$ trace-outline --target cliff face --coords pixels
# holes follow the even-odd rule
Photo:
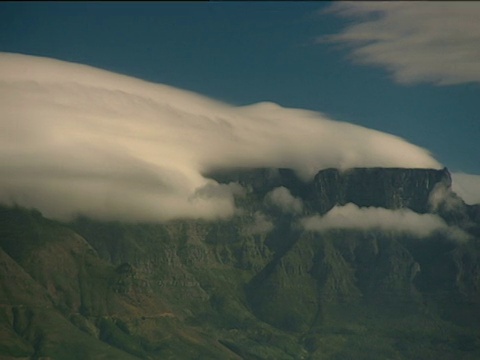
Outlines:
[[[314,202],[327,205],[353,203],[359,206],[369,206],[393,209],[408,208],[418,213],[425,213],[430,210],[429,197],[435,187],[442,183],[447,187],[451,187],[451,179],[447,170],[438,170],[399,169],[365,168],[363,169],[354,169],[341,173],[337,170],[333,169],[322,171],[315,176],[313,187]]]
[[[311,182],[303,182],[289,169],[264,169],[240,170],[211,174],[218,182],[236,181],[249,190],[245,196],[235,200],[242,211],[232,219],[212,222],[185,220],[161,224],[102,223],[81,217],[68,225],[44,219],[38,212],[17,208],[2,208],[0,214],[0,234],[2,274],[0,296],[2,303],[1,332],[0,354],[13,358],[47,356],[60,358],[75,347],[83,349],[78,359],[101,355],[106,358],[245,359],[323,359],[356,358],[374,359],[449,358],[475,359],[480,356],[480,232],[476,208],[467,206],[450,191],[450,178],[447,170],[398,169],[374,169],[330,170],[320,171]],[[421,214],[438,215],[448,224],[469,233],[470,240],[459,242],[440,231],[420,239],[409,233],[376,229],[335,229],[319,232],[306,231],[300,226],[302,217],[325,214],[335,206],[349,203],[364,207],[379,207],[393,210],[407,208]],[[304,205],[294,211],[284,211],[272,205],[268,194],[283,186]]]
[[[211,177],[221,182],[238,182],[244,186],[251,187],[254,192],[262,196],[275,188],[282,186],[288,188],[293,195],[302,198],[309,210],[325,213],[335,205],[344,205],[350,202],[363,207],[381,207],[389,209],[409,208],[418,213],[425,213],[430,211],[429,197],[436,186],[442,185],[447,188],[451,188],[451,178],[447,169],[440,170],[426,169],[376,168],[354,168],[342,172],[337,169],[328,169],[318,172],[312,181],[304,182],[298,179],[293,171],[289,169],[265,169],[239,170],[227,172],[212,173]]]

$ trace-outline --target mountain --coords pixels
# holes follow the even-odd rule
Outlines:
[[[103,222],[80,216],[69,223],[46,219],[38,210],[4,206],[0,208],[0,303],[0,355],[6,359],[360,359],[478,359],[480,355],[480,207],[466,205],[451,189],[451,179],[447,169],[356,168],[344,171],[333,169],[322,170],[310,181],[301,181],[291,169],[245,169],[211,171],[207,176],[221,183],[237,182],[247,191],[236,197],[237,214],[229,219],[215,221],[180,219],[163,223]],[[337,221],[333,227],[326,219]],[[307,220],[316,226],[307,227]]]

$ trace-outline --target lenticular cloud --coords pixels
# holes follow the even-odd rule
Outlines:
[[[157,221],[186,217],[215,218],[232,216],[235,211],[233,196],[241,196],[243,191],[238,184],[220,185],[205,176],[213,169],[236,167],[285,167],[294,169],[300,177],[307,179],[323,168],[380,167],[436,168],[442,167],[428,152],[397,137],[351,124],[331,120],[316,112],[284,108],[267,102],[245,107],[233,107],[193,93],[81,65],[45,58],[0,52],[0,202],[39,208],[45,215],[62,219],[81,214],[102,219]]]

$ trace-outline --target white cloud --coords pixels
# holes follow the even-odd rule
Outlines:
[[[452,173],[452,190],[460,196],[466,203],[471,205],[476,204],[480,204],[480,175],[467,174],[463,173]]]
[[[323,168],[378,167],[438,168],[442,167],[428,152],[397,137],[351,124],[333,121],[316,112],[283,108],[277,105],[266,103],[243,107],[234,107],[185,91],[81,65],[44,58],[15,54],[0,53],[0,202],[35,207],[54,218],[67,218],[78,213],[104,219],[121,219],[154,221],[182,217],[216,218],[229,216],[234,213],[235,186],[219,187],[203,175],[214,169],[234,167],[283,167],[295,169],[301,177],[309,178]]]
[[[461,241],[467,240],[470,236],[458,228],[448,226],[443,219],[436,215],[430,214],[419,214],[407,209],[391,210],[383,208],[367,207],[360,208],[354,204],[350,203],[343,206],[336,206],[323,216],[316,215],[302,219],[301,223],[307,231],[322,232],[331,229],[353,229],[366,230],[375,229],[385,231],[390,231],[401,232],[420,237],[427,237],[437,231],[442,232],[453,239]]]
[[[339,33],[320,38],[320,42],[332,42],[352,45],[352,58],[359,63],[386,67],[392,74],[395,80],[400,83],[430,82],[439,85],[446,85],[473,82],[480,82],[480,3],[456,1],[446,2],[415,1],[391,2],[376,2],[350,1],[335,3],[326,11],[356,20]]]
[[[288,189],[282,186],[274,189],[265,196],[266,201],[276,206],[286,213],[292,213],[297,214],[303,212],[303,204],[302,200],[293,196]]]
[[[441,182],[436,184],[432,191],[430,192],[428,201],[432,211],[438,211],[442,209],[450,212],[455,211],[462,210],[464,206],[464,203],[460,197],[455,193],[451,191],[453,190],[444,183]]]

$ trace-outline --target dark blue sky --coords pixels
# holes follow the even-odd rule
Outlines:
[[[232,104],[241,105],[262,101],[273,101],[283,106],[310,109],[322,112],[335,119],[355,123],[400,136],[431,151],[436,158],[451,170],[480,174],[480,87],[478,82],[442,86],[426,83],[405,85],[396,83],[385,68],[359,65],[350,61],[348,48],[330,43],[318,43],[314,40],[323,35],[338,33],[353,20],[338,17],[333,14],[321,14],[320,10],[331,6],[330,2],[100,2],[1,2],[0,7],[0,51],[43,56],[85,64],[197,92]]]

